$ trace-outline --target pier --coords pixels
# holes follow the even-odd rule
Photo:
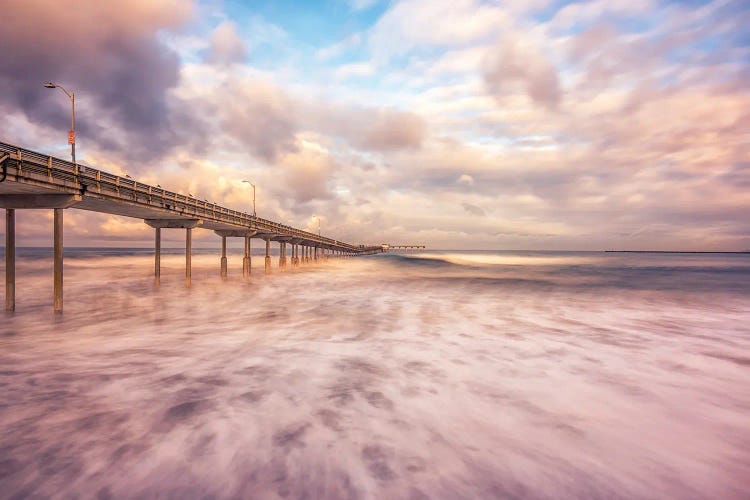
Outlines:
[[[185,231],[185,285],[191,286],[191,264],[192,230],[198,228],[213,230],[221,239],[220,276],[227,278],[227,261],[226,252],[227,238],[242,238],[244,242],[243,276],[248,277],[251,271],[250,251],[252,238],[263,240],[265,244],[264,271],[269,274],[272,268],[271,243],[279,244],[278,269],[287,268],[287,247],[291,251],[290,266],[295,267],[331,257],[345,257],[365,255],[383,252],[382,247],[348,243],[340,241],[198,199],[76,163],[0,142],[0,207],[6,210],[5,280],[6,284],[5,311],[15,311],[15,211],[27,209],[54,209],[53,233],[54,237],[53,301],[55,312],[63,312],[63,219],[65,210],[72,208],[141,219],[154,230],[154,281],[158,286],[160,279],[161,229],[177,229]]]
[[[381,246],[383,252],[404,250],[402,251],[413,251],[426,249],[426,245],[417,245],[395,244],[397,245],[391,244],[385,244]]]

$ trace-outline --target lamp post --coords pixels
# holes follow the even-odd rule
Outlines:
[[[243,180],[242,183],[247,183],[251,185],[253,189],[253,217],[257,217],[256,210],[256,185],[253,183],[247,180]]]
[[[320,236],[321,232],[321,223],[320,218],[316,215],[311,216],[316,219],[317,219],[318,223],[318,236]]]
[[[52,89],[57,88],[61,89],[69,98],[71,102],[71,129],[68,135],[68,142],[71,146],[71,152],[72,162],[75,163],[76,162],[75,155],[75,96],[74,92],[68,92],[63,86],[55,84],[51,82],[43,83],[44,87]]]

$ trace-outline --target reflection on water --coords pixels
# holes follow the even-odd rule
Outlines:
[[[123,256],[67,256],[64,316],[56,318],[51,311],[51,271],[48,257],[21,259],[18,270],[17,314],[0,317],[0,496],[79,497],[404,498],[748,498],[750,471],[750,259],[746,256],[615,255],[607,254],[426,254],[353,259],[266,277],[256,270],[250,282],[241,281],[239,256],[230,257],[230,280],[220,281],[216,256],[195,256],[192,289],[182,287],[182,256],[163,257],[162,287],[152,287],[150,256],[134,254]]]

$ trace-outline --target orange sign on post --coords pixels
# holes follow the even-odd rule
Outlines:
[[[68,134],[68,144],[75,144],[75,132],[74,130],[70,130]]]

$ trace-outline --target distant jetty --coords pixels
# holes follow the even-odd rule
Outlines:
[[[604,252],[609,253],[658,253],[681,254],[750,254],[750,250],[740,251],[690,251],[668,250],[604,250]]]

